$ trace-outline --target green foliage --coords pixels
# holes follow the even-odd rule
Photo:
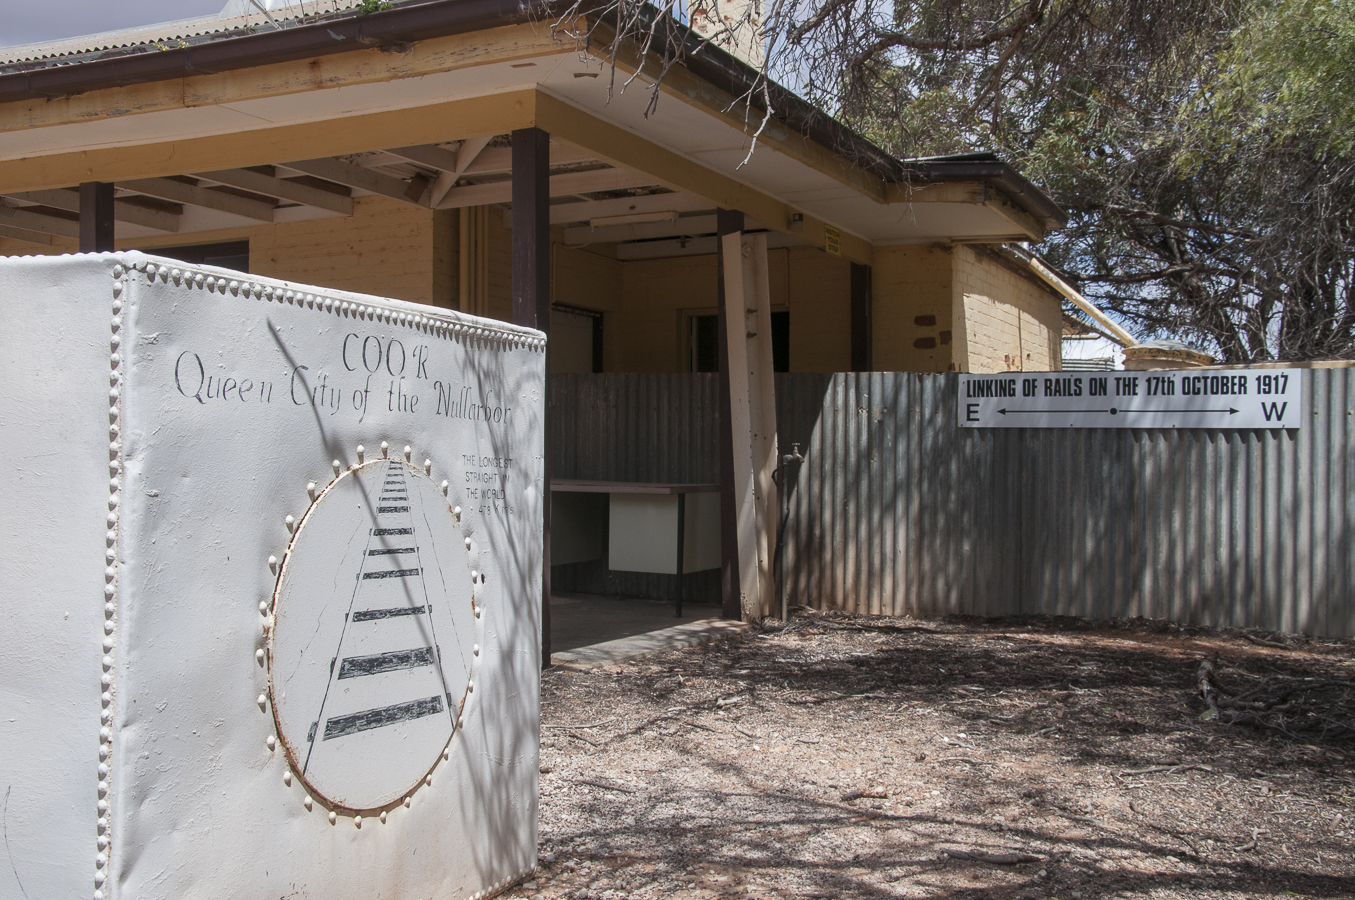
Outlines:
[[[1190,106],[1196,132],[1207,130],[1206,143],[1229,148],[1244,140],[1287,141],[1311,141],[1316,152],[1343,155],[1355,150],[1355,5],[1346,0],[1269,0],[1255,3],[1205,83],[1205,88]]]
[[[871,19],[856,0],[825,38],[801,37],[815,63],[800,70],[833,75],[809,80],[814,99],[902,158],[992,149],[1050,192],[1070,213],[1070,226],[1040,247],[1094,299],[1119,314],[1143,337],[1174,336],[1202,345],[1229,361],[1355,356],[1355,2],[1336,0],[895,0],[886,19]]]
[[[365,15],[390,9],[394,6],[391,0],[361,0],[358,9],[358,15]]]

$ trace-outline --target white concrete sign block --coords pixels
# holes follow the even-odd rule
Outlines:
[[[0,260],[0,426],[6,450],[0,481],[6,506],[0,568],[0,809],[8,864],[0,866],[0,897],[166,900],[231,897],[469,898],[491,896],[531,872],[535,864],[538,758],[544,343],[541,333],[408,303],[329,291],[128,253]]]
[[[1301,427],[1302,369],[1210,370],[1012,373],[993,375],[959,375],[958,409],[960,428],[1127,428],[1260,429]]]

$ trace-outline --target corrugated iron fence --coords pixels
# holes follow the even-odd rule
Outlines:
[[[1341,369],[1304,372],[1304,421],[1298,431],[1046,430],[963,430],[957,427],[957,376],[886,373],[778,376],[776,387],[781,447],[797,440],[807,461],[789,480],[787,583],[791,602],[874,613],[927,615],[1036,613],[1095,617],[1144,616],[1193,623],[1255,627],[1337,636],[1355,636],[1355,370]],[[554,413],[550,444],[559,476],[646,480],[718,480],[715,376],[555,376],[550,399]]]

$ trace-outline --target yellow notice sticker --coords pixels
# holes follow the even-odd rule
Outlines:
[[[824,225],[824,248],[827,253],[836,256],[841,256],[840,239],[840,230],[832,226]]]

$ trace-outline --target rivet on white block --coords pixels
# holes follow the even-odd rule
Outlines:
[[[467,549],[471,549],[472,542],[471,538],[467,537],[464,542]]]
[[[111,636],[108,636],[103,639],[102,645],[105,652],[111,651],[113,647],[113,640]]]
[[[424,459],[424,466],[425,474],[431,476],[431,470],[432,464],[431,459]]]
[[[256,701],[261,710],[266,710],[267,704],[267,699],[266,695],[261,693],[256,699]]]
[[[307,795],[303,799],[303,805],[306,810],[309,811],[313,808],[313,801],[311,796]]]
[[[264,649],[260,648],[256,650],[256,662],[261,666],[264,664],[266,655]]]
[[[284,773],[283,778],[284,785],[291,787],[290,786],[292,782],[292,773],[289,767]]]
[[[96,886],[101,886],[105,883],[106,875],[102,870],[96,871],[94,879]]]
[[[111,673],[105,672],[101,677],[101,684],[105,687],[111,686],[112,682],[112,677]]]
[[[102,799],[97,802],[96,807],[101,816],[107,813],[109,809],[109,805],[106,799]]]
[[[333,811],[328,812],[328,819],[331,825],[335,824],[337,820],[337,814]]]
[[[447,480],[443,480],[440,486],[442,493],[446,496],[449,490],[449,483]]]
[[[268,612],[269,605],[267,601],[261,601],[259,604],[259,610],[260,614],[266,616]]]
[[[362,825],[362,817],[359,815],[354,815],[354,823],[356,828],[360,829]]]
[[[357,445],[356,452],[359,464],[364,463],[365,451],[365,447],[362,445]]]
[[[388,457],[389,443],[383,440],[380,445],[381,450],[383,458]]]
[[[97,845],[100,850],[106,850],[109,843],[108,837],[104,835],[100,835],[96,841]]]
[[[112,669],[114,662],[111,656],[105,655],[102,660],[102,664],[104,669]]]
[[[295,519],[291,514],[284,517],[284,523],[289,533],[294,531],[295,525]]]
[[[104,629],[107,634],[111,634],[115,627],[115,623],[110,619],[106,619],[104,625]]]
[[[275,555],[270,555],[267,562],[269,569],[276,575],[277,572],[278,560]]]
[[[462,510],[460,506],[455,506],[453,509],[453,514],[459,519],[462,513]]]
[[[457,719],[457,728],[464,728],[465,724],[464,716],[459,716]]]
[[[379,815],[379,819],[382,824],[385,824],[387,820],[387,812],[383,810]]]
[[[268,735],[265,742],[268,750],[271,752],[275,749],[276,745],[276,738],[272,735]]]
[[[403,449],[403,456],[407,462],[411,461],[412,448],[407,444]]]
[[[408,795],[404,798],[403,804],[407,808],[411,807],[412,801],[412,796]]]
[[[480,646],[477,644],[473,644],[473,655],[477,656],[480,655]]]
[[[472,693],[474,689],[473,680],[468,680],[467,685],[467,691]]]
[[[316,498],[316,494],[317,486],[315,482],[309,482],[306,487],[307,494],[313,502]]]
[[[332,461],[331,465],[336,477],[341,473],[342,469],[342,465],[340,461],[336,459]]]

